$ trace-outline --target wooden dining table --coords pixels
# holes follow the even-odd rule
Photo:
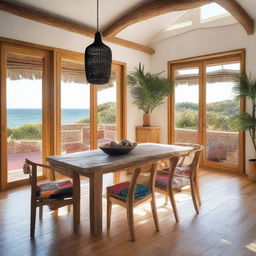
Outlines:
[[[118,172],[123,169],[128,168],[135,168],[162,160],[167,159],[176,159],[189,153],[193,149],[189,147],[162,144],[147,143],[139,144],[134,150],[128,154],[116,156],[110,156],[103,152],[99,149],[80,152],[47,157],[47,160],[51,166],[55,167],[58,173],[71,177],[78,177],[74,180],[77,184],[73,184],[75,192],[80,194],[80,182],[79,175],[89,177],[90,183],[90,230],[92,235],[98,235],[102,233],[102,193],[103,175],[107,173]],[[78,209],[79,213],[80,209]]]

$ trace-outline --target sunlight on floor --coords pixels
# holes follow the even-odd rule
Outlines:
[[[245,246],[246,248],[254,252],[256,252],[256,243],[252,242],[254,243],[251,243]]]
[[[56,215],[61,216],[66,216],[69,212],[68,211],[68,207],[61,207],[59,208],[58,209],[58,214]],[[56,212],[53,210],[49,213],[52,215],[55,215]],[[72,212],[72,209],[71,210]]]
[[[227,245],[231,245],[233,243],[229,241],[224,239],[221,239],[221,242],[227,244]]]

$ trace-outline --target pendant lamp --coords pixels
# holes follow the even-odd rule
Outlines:
[[[101,35],[99,31],[99,0],[97,0],[97,31],[95,34],[95,38],[93,44],[90,45],[86,48],[85,53],[85,71],[86,77],[88,82],[92,84],[105,84],[109,82],[110,77],[111,73],[112,57],[112,53],[110,48],[102,42]]]

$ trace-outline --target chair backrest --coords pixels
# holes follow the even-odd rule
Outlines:
[[[190,170],[190,176],[193,178],[197,173],[197,172],[199,165],[199,161],[202,150],[202,147],[194,151],[194,155],[193,159],[191,163],[188,167]]]
[[[193,148],[189,153],[189,154],[182,157],[181,158],[177,166],[182,167],[184,165],[190,165],[192,162],[194,158],[194,154],[196,151],[201,149],[202,151],[202,145],[193,143],[179,143],[174,145],[181,146],[191,147]]]
[[[152,164],[145,166],[140,167],[135,169],[131,178],[131,180],[128,194],[127,198],[127,202],[129,203],[133,203],[134,199],[135,189],[136,189],[136,185],[143,185],[147,187],[152,194],[154,192],[154,188],[155,178],[157,167],[157,163],[152,163]]]
[[[23,167],[23,170],[24,174],[29,174],[29,178],[30,182],[31,185],[36,187],[37,185],[37,168],[40,167],[48,169],[51,171],[54,178],[55,180],[54,169],[54,168],[50,166],[43,164],[36,163],[31,161],[32,160],[26,159],[25,159]]]

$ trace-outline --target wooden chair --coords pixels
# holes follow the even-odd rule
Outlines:
[[[201,205],[201,199],[199,191],[198,178],[198,168],[200,155],[202,151],[202,146],[195,144],[182,144],[183,147],[184,145],[193,147],[193,149],[189,155],[192,154],[193,158],[190,164],[186,166],[183,165],[186,157],[182,157],[180,162],[175,165],[175,163],[171,164],[168,169],[164,169],[158,172],[156,176],[155,187],[156,185],[155,191],[162,193],[169,197],[172,205],[175,218],[177,223],[179,222],[179,218],[175,200],[174,195],[174,190],[180,192],[182,188],[189,185],[191,189],[192,198],[195,210],[198,215],[199,213],[199,205]]]
[[[36,208],[39,207],[39,219],[42,220],[43,214],[43,206],[47,204],[50,208],[55,210],[61,207],[73,205],[73,226],[74,232],[77,232],[80,219],[80,181],[78,176],[72,177],[73,184],[70,180],[54,181],[46,183],[37,184],[37,168],[39,167],[48,169],[52,172],[51,175],[55,180],[54,172],[56,169],[48,165],[35,163],[27,159],[25,159],[23,170],[25,174],[29,174],[29,178],[31,186],[31,216],[30,231],[30,235],[33,239],[35,232]]]
[[[126,208],[127,212],[127,217],[130,234],[131,240],[135,242],[134,221],[133,208],[147,201],[151,200],[151,207],[154,221],[157,231],[159,231],[159,225],[156,207],[154,188],[156,169],[157,164],[152,164],[151,166],[136,168],[133,173],[131,180],[131,182],[124,182],[107,187],[107,229],[110,229],[111,215],[112,207],[112,203],[117,204]]]

